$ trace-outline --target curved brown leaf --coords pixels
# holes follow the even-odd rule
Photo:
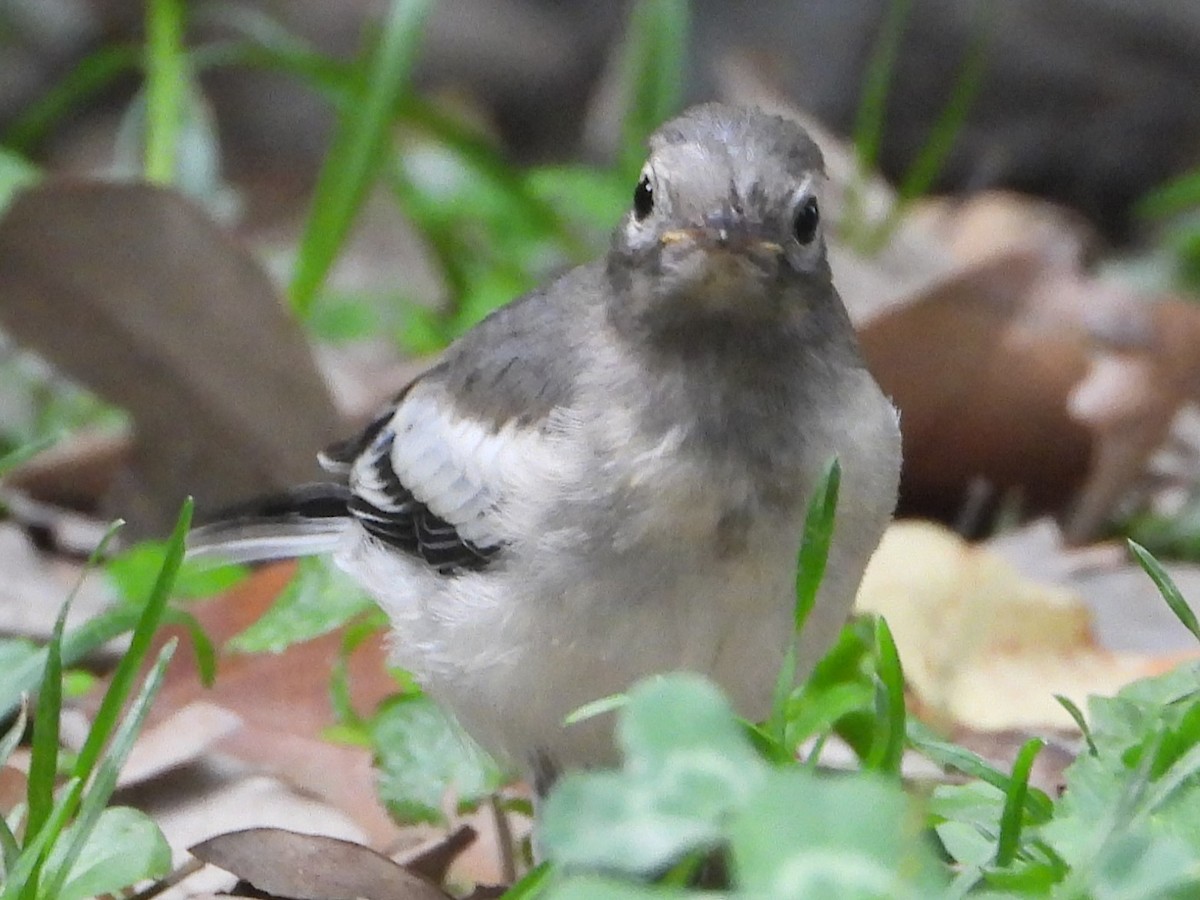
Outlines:
[[[448,895],[429,882],[406,870],[384,855],[361,845],[330,837],[302,834],[274,828],[256,828],[219,835],[190,848],[190,852],[200,860],[230,872],[262,891],[296,900],[445,900]]]
[[[338,416],[301,330],[254,259],[198,207],[177,193],[147,185],[48,181],[23,193],[0,222],[0,325],[16,339],[135,418],[134,496],[124,499],[119,512],[144,531],[159,529],[172,520],[185,494],[211,509],[315,476],[314,454],[338,431]]]

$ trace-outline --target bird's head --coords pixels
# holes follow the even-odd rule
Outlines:
[[[633,192],[631,207],[614,232],[607,268],[614,288],[630,312],[640,318],[660,319],[665,327],[673,320],[762,321],[796,313],[796,306],[831,293],[819,197],[824,178],[821,152],[802,127],[792,121],[751,109],[709,104],[694,108],[662,126],[650,139],[650,152]]]

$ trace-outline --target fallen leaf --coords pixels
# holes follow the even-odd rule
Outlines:
[[[136,427],[130,495],[122,495],[121,512],[140,532],[166,530],[185,496],[195,494],[201,509],[216,509],[242,499],[315,477],[314,452],[339,432],[338,417],[302,333],[257,263],[194,204],[169,191],[149,186],[49,180],[22,193],[0,222],[0,323],[19,342],[132,415]]]
[[[408,850],[395,858],[396,862],[411,872],[421,876],[436,884],[441,884],[445,879],[450,867],[461,854],[476,841],[479,832],[467,824],[463,824],[444,835],[434,838]]]
[[[125,787],[154,778],[173,769],[193,762],[241,727],[242,721],[238,715],[211,702],[197,701],[182,707],[140,734],[119,774],[118,787]]]
[[[426,880],[404,869],[387,857],[361,845],[328,837],[301,834],[280,829],[249,829],[217,836],[191,848],[197,858],[230,872],[261,890],[299,900],[444,900],[449,896]]]
[[[11,765],[0,766],[0,817],[7,817],[15,807],[26,802],[28,783],[26,773]]]
[[[1074,721],[1053,697],[1060,693],[1084,708],[1088,694],[1110,695],[1131,681],[1167,670],[1183,658],[1179,654],[1161,655],[1107,650],[1095,640],[1089,608],[1074,591],[1024,578],[1008,562],[985,549],[970,545],[945,527],[927,522],[901,521],[890,527],[869,565],[857,599],[857,610],[885,616],[893,633],[916,711],[936,726],[949,730],[957,726],[981,732],[1050,729],[1074,732]]]
[[[985,190],[964,197],[935,197],[919,200],[907,213],[911,226],[925,230],[964,267],[968,268],[989,258],[1015,251],[1036,253],[1049,265],[1077,272],[1095,253],[1100,239],[1084,217],[1068,208],[1033,196],[1002,190]]]
[[[1050,330],[1030,320],[1029,305],[1037,293],[1045,269],[1035,255],[1011,253],[987,261],[944,281],[911,303],[869,321],[859,335],[872,372],[900,409],[904,451],[902,513],[955,521],[973,483],[984,478],[998,497],[1016,489],[1031,511],[1064,509],[1085,481],[1092,452],[1092,434],[1068,414],[1067,397],[1089,370],[1089,345],[1080,328]]]

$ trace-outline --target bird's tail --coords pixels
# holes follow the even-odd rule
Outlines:
[[[351,521],[347,506],[350,495],[348,488],[339,484],[320,483],[302,486],[225,513],[216,520],[193,529],[187,539],[187,558],[192,559],[218,559],[223,562],[242,563],[286,559],[325,553],[334,550]]]

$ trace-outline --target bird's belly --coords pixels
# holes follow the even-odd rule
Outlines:
[[[692,566],[690,571],[660,553],[656,561],[632,559],[628,568],[612,567],[602,578],[593,574],[560,591],[524,594],[521,606],[495,618],[492,628],[475,633],[479,644],[471,662],[428,681],[429,690],[458,711],[463,723],[486,747],[519,757],[544,756],[570,766],[615,762],[610,716],[564,727],[564,718],[588,702],[623,692],[643,677],[683,669],[707,675],[720,684],[742,714],[754,719],[763,716],[789,634],[793,574],[788,553],[783,559],[747,556]],[[493,652],[498,644],[510,649],[500,657]],[[491,656],[491,665],[477,666],[477,661]],[[650,565],[657,565],[656,577],[647,577]],[[636,595],[629,593],[633,584],[642,586]]]

